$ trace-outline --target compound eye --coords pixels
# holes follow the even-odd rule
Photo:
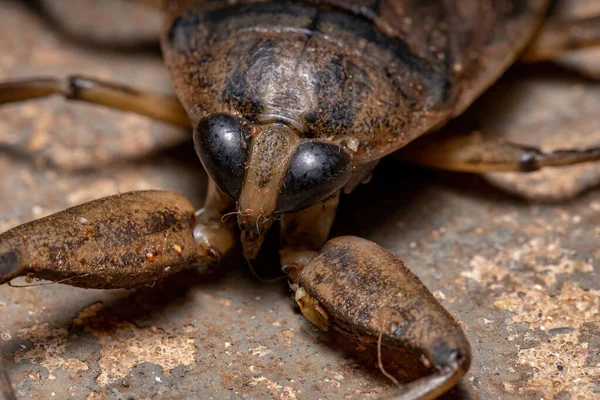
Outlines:
[[[281,187],[276,211],[283,213],[296,212],[322,201],[339,190],[349,181],[352,171],[352,163],[350,155],[338,145],[325,142],[313,141],[308,141],[299,145],[291,159]]]
[[[222,191],[233,199],[237,199],[240,194],[248,162],[250,143],[250,136],[247,129],[238,119],[226,114],[213,114],[201,120],[195,129],[193,135],[194,143],[196,152],[208,174]]]

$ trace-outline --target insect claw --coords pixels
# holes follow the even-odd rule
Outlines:
[[[200,220],[194,228],[193,233],[197,246],[198,257],[200,262],[204,262],[208,261],[216,264],[234,245],[234,238],[233,233],[230,227],[224,223],[223,218],[220,220]]]
[[[18,276],[18,271],[20,263],[20,257],[18,251],[12,249],[6,251],[0,255],[0,284],[6,283],[13,279],[14,277]],[[3,243],[0,241],[0,248],[3,247]]]

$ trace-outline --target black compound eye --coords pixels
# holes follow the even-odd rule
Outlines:
[[[250,136],[246,127],[241,124],[239,120],[231,116],[223,114],[213,114],[200,121],[193,134],[194,143],[196,152],[207,172],[223,192],[234,199],[239,197],[244,179],[247,164],[250,145]]]
[[[324,142],[308,141],[299,145],[291,159],[280,190],[277,208],[278,212],[285,213],[298,211],[315,204],[330,196],[342,188],[350,178],[352,170],[352,162],[349,154],[338,145]]]

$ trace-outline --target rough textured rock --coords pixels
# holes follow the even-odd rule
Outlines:
[[[335,233],[361,235],[398,254],[463,326],[473,348],[473,366],[453,396],[514,399],[589,398],[600,395],[598,324],[600,211],[600,192],[593,189],[561,203],[545,204],[526,202],[494,187],[480,177],[416,169],[388,159],[379,166],[372,182],[343,197]],[[392,392],[393,386],[376,370],[366,369],[339,349],[331,338],[317,331],[297,312],[285,283],[267,286],[253,281],[242,258],[232,254],[215,273],[205,275],[192,271],[136,291],[83,290],[61,285],[22,288],[0,287],[0,353],[19,395],[24,398],[113,398],[134,396],[140,398],[280,398],[287,399],[338,398],[365,399]],[[188,133],[139,117],[53,98],[0,108],[0,230],[94,198],[130,190],[169,189],[186,194],[197,208],[202,204],[206,179],[187,139]],[[157,56],[108,51],[66,40],[18,1],[0,2],[0,79],[77,72],[166,92],[171,89],[168,77]],[[567,97],[556,93],[547,101],[560,108]],[[555,90],[570,83],[558,82]],[[501,85],[513,85],[510,78]]]

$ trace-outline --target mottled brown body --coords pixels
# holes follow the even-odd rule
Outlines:
[[[256,261],[268,229],[281,220],[280,260],[304,316],[320,328],[337,332],[375,354],[383,373],[382,352],[410,371],[426,375],[400,387],[394,399],[432,399],[449,390],[467,371],[471,362],[471,348],[461,328],[402,261],[373,243],[352,236],[328,240],[341,190],[349,192],[370,173],[379,159],[456,117],[508,67],[531,40],[549,4],[543,0],[515,1],[310,0],[298,1],[174,1],[168,1],[168,14],[160,43],[179,99],[148,94],[105,82],[74,76],[65,81],[42,79],[0,84],[0,104],[54,94],[131,111],[182,126],[193,125],[195,149],[211,178],[205,208],[195,213],[187,199],[170,192],[135,192],[97,200],[15,228],[0,236],[0,284],[23,275],[89,288],[129,288],[147,284],[196,263],[216,261],[233,246],[233,226],[222,217],[229,211],[236,215],[245,257],[251,262]],[[565,165],[599,158],[600,150],[544,153],[512,146],[482,146],[477,143],[451,140],[438,148],[434,141],[419,149],[415,162],[427,163],[419,153],[432,154],[434,166],[474,172],[511,169],[532,170],[548,165]],[[0,395],[8,384],[0,382]]]
[[[381,1],[240,1],[233,5],[225,1],[174,1],[161,40],[163,53],[178,95],[194,127],[213,115],[228,115],[253,131],[246,176],[236,205],[245,255],[252,260],[257,257],[274,215],[282,212],[278,206],[290,161],[302,139],[323,141],[335,144],[352,157],[352,176],[342,184],[346,193],[368,176],[379,158],[396,150],[459,114],[514,61],[517,53],[527,44],[542,18],[547,1],[456,2],[452,1],[426,2],[389,0]]]
[[[344,1],[320,1],[241,1],[232,6],[225,1],[190,2],[173,13],[162,38],[163,50],[180,99],[194,125],[208,113],[225,112],[241,116],[253,122],[278,121],[290,126],[302,137],[326,138],[346,145],[352,138],[360,143],[354,155],[355,165],[361,165],[390,153],[459,114],[509,66],[528,42],[541,21],[547,0],[463,1],[358,0]]]

